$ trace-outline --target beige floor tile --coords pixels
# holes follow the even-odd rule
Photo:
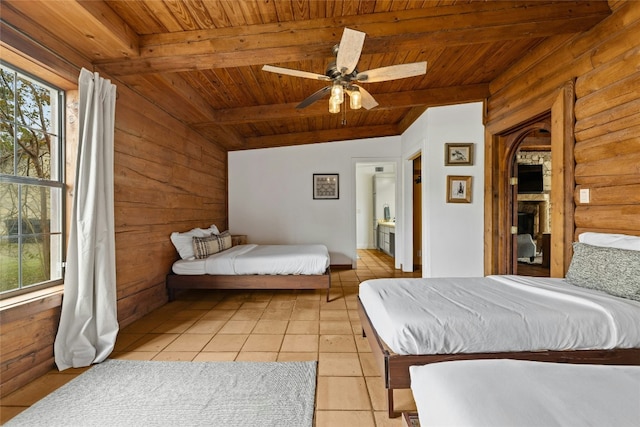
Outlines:
[[[192,360],[195,361],[209,362],[212,361],[234,361],[238,353],[236,352],[201,352]]]
[[[283,339],[284,335],[269,335],[265,334],[261,335],[257,334],[251,334],[247,339],[241,350],[243,352],[279,352]]]
[[[318,343],[319,335],[291,335],[287,334],[284,337],[280,351],[287,352],[318,352]]]
[[[302,308],[304,309],[294,309],[290,316],[290,320],[319,320],[320,316],[319,309],[308,309]]]
[[[115,346],[114,347],[114,351],[122,351],[137,341],[143,338],[146,335],[142,333],[119,333],[117,337]]]
[[[358,352],[363,353],[367,353],[371,352],[371,348],[369,342],[367,338],[363,337],[361,332],[358,333],[358,334],[354,336],[354,338]]]
[[[282,352],[282,351],[278,353],[277,361],[281,362],[296,361],[313,361],[318,359],[318,354],[315,352]]]
[[[372,352],[366,353],[359,352],[359,357],[362,370],[363,374],[367,377],[374,376],[382,376]]]
[[[218,335],[214,336],[204,348],[203,351],[208,352],[239,352],[242,347],[249,336],[246,334],[230,334],[228,335]]]
[[[128,351],[145,352],[158,352],[164,349],[172,342],[179,337],[179,334],[148,334],[143,337],[125,349]]]
[[[186,330],[186,333],[191,334],[210,334],[212,335],[216,333],[225,325],[226,321],[222,320],[215,320],[201,319],[194,323],[191,327]]]
[[[400,416],[393,418],[389,418],[387,411],[374,411],[374,417],[377,427],[407,427],[403,420]]]
[[[371,411],[332,411],[320,410],[316,412],[316,418],[315,427],[334,427],[338,426],[359,427],[376,427]]]
[[[360,364],[360,360],[357,353],[319,353],[318,374],[320,376],[362,376],[362,370]]]
[[[204,314],[201,319],[204,320],[229,320],[237,310],[229,310],[213,309]]]
[[[288,320],[263,320],[258,321],[252,333],[257,334],[278,334],[282,335],[286,332],[288,324]]]
[[[256,320],[260,319],[263,313],[264,309],[239,309],[231,318],[230,320],[238,321],[239,320]]]
[[[198,352],[194,351],[189,352],[185,351],[164,351],[157,354],[152,360],[159,361],[191,361],[197,356]]]
[[[365,382],[363,377],[318,377],[317,388],[317,402],[316,406],[318,410],[371,410],[371,407]]]
[[[319,332],[319,321],[315,320],[293,320],[288,322],[288,326],[286,332],[288,334],[312,334],[317,335]]]
[[[152,360],[160,352],[146,351],[127,351],[123,352],[113,352],[110,356],[110,358],[122,360],[139,360],[148,361]]]
[[[217,310],[231,310],[238,309],[242,306],[243,302],[243,301],[224,300],[226,301],[222,301],[215,306],[216,311]]]
[[[348,310],[330,310],[324,309],[320,311],[320,320],[324,322],[325,321],[348,320]]]
[[[193,320],[183,320],[177,319],[179,320],[170,320],[163,323],[150,332],[157,333],[183,333],[196,322]]]
[[[319,299],[304,299],[299,297],[296,301],[294,309],[298,310],[299,309],[304,309],[319,310],[320,306],[320,302]]]
[[[268,306],[269,302],[270,301],[264,300],[262,301],[247,301],[243,303],[242,304],[240,308],[241,310],[248,309],[254,309],[252,310],[258,309],[262,310],[266,308]]]
[[[387,411],[387,393],[382,376],[377,376],[375,377],[365,377],[366,382],[367,386],[371,399],[371,403],[374,410],[379,411]],[[397,408],[397,405],[393,405]]]
[[[257,320],[234,321],[229,320],[222,328],[217,334],[249,334],[253,329],[257,323]]]
[[[353,335],[320,335],[319,346],[319,352],[357,352],[356,348]]]
[[[342,334],[344,335],[348,335],[353,333],[352,329],[351,324],[348,320],[320,320],[320,334],[327,335],[338,335]]]
[[[245,361],[266,362],[272,362],[277,360],[278,352],[241,352],[236,356],[236,361]]]
[[[269,310],[278,311],[280,310],[285,311],[289,311],[293,308],[295,304],[295,300],[294,299],[290,300],[279,300],[275,299],[269,303],[267,309]]]
[[[187,310],[182,310],[173,315],[171,320],[194,320],[194,321],[199,319],[207,313],[207,310],[185,309]]]
[[[321,310],[346,310],[346,305],[342,294],[342,290],[339,291],[332,289],[331,300],[327,302],[323,300],[320,307]]]
[[[276,320],[289,320],[291,315],[291,310],[283,309],[272,309],[267,308],[262,314],[261,319]]]
[[[174,352],[197,352],[201,351],[212,338],[214,334],[182,334],[167,346],[163,351]]]

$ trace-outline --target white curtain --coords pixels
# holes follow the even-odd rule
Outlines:
[[[82,367],[101,362],[112,352],[118,331],[116,288],[113,183],[114,121],[115,117],[116,85],[82,68],[79,79],[79,142],[75,185],[67,254],[63,302],[60,323],[54,346],[55,360],[59,370],[75,367]]]

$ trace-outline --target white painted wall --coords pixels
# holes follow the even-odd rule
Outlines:
[[[423,277],[449,277],[480,276],[484,275],[484,233],[484,128],[482,124],[482,103],[467,104],[432,108],[428,109],[402,136],[402,147],[404,188],[411,188],[412,172],[412,160],[418,153],[422,153],[422,184],[423,246],[422,251]],[[472,175],[472,204],[446,203],[446,175]],[[448,142],[473,142],[475,154],[474,166],[444,166],[444,145]],[[403,205],[405,224],[410,224],[412,212],[411,193],[404,193]],[[406,226],[404,232],[404,249],[407,254],[412,254],[412,227]]]
[[[332,264],[345,264],[355,266],[356,260],[355,165],[356,159],[365,158],[370,162],[378,158],[384,161],[400,161],[401,137],[385,137],[368,139],[255,150],[231,151],[228,156],[228,182],[229,228],[233,234],[246,234],[250,243],[271,244],[325,243],[329,250]],[[314,200],[312,190],[312,173],[339,173],[339,200]]]
[[[396,267],[410,272],[412,268],[412,158],[422,152],[423,270],[423,277],[482,276],[483,272],[484,159],[482,115],[482,103],[429,108],[401,137],[390,137],[255,150],[233,151],[228,156],[229,229],[234,234],[247,234],[250,242],[264,244],[325,243],[329,249],[332,264],[356,265],[356,249],[359,244],[356,229],[356,212],[364,202],[356,199],[356,165],[360,162],[397,162],[396,231]],[[472,204],[446,204],[446,175],[473,175]],[[312,196],[312,173],[338,173],[340,177],[339,200],[314,200]],[[475,142],[474,166],[444,166],[444,146],[445,142]],[[361,207],[360,215],[368,214]]]

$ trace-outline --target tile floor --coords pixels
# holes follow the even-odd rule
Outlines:
[[[393,259],[376,250],[359,250],[357,269],[332,272],[331,302],[325,302],[326,291],[189,291],[120,331],[112,358],[142,360],[207,361],[283,361],[318,360],[315,426],[402,426],[401,418],[389,419],[386,410],[386,395],[381,377],[372,357],[369,345],[362,335],[356,305],[358,286],[361,281],[373,278],[420,276],[420,272],[406,273],[393,269]],[[60,371],[54,370],[4,398],[0,405],[0,424],[6,421],[89,368]],[[409,390],[398,390],[394,395],[396,410],[415,410],[415,405]]]

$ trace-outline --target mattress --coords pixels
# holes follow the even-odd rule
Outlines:
[[[510,352],[526,351],[631,348],[640,347],[640,302],[612,296],[602,292],[570,285],[561,279],[514,276],[488,276],[467,278],[439,278],[375,279],[362,282],[359,289],[359,298],[377,334],[393,352],[403,355]]]
[[[519,426],[523,427],[556,426],[637,426],[640,419],[640,366],[585,365],[509,360],[492,359],[445,362],[410,367],[411,385],[421,426]]]
[[[238,245],[226,250],[203,259],[196,259],[178,260],[173,264],[172,269],[175,274],[184,275],[252,275],[256,274],[265,275],[313,275],[324,274],[330,264],[330,260],[327,247],[321,244],[301,245],[264,245],[248,244],[246,245]]]

